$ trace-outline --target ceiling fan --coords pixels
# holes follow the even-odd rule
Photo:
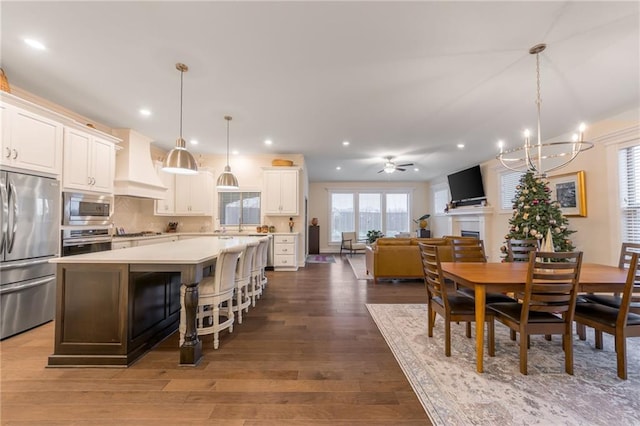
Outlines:
[[[379,173],[385,172],[386,173],[392,173],[396,171],[406,171],[405,167],[411,166],[415,165],[413,163],[397,164],[397,165],[392,161],[393,157],[389,156],[385,157],[386,161],[384,165],[383,169],[378,172]]]

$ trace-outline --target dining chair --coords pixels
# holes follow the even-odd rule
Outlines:
[[[475,301],[470,298],[460,294],[446,284],[442,272],[439,252],[441,246],[430,245],[423,243],[418,243],[420,251],[425,282],[427,289],[428,327],[428,336],[432,337],[437,313],[443,318],[445,323],[445,353],[447,357],[451,356],[451,322],[458,322],[463,321],[469,323],[475,321]],[[494,356],[493,314],[488,311],[484,321],[490,322],[488,337],[490,342],[489,347],[489,355]]]
[[[619,309],[621,305],[622,299],[621,294],[594,294],[590,293],[581,295],[581,298],[587,301],[601,304]],[[626,242],[622,244],[619,259],[618,267],[622,269],[628,269],[630,266],[632,257],[634,253],[640,253],[640,243],[630,243]],[[630,312],[640,314],[640,297],[631,295],[630,304]],[[578,327],[579,334],[582,340],[584,341],[583,328]]]
[[[263,290],[263,267],[262,263],[263,257],[263,253],[267,248],[268,238],[261,238],[258,243],[251,267],[251,275],[248,293],[251,299],[252,306],[255,307],[255,301],[262,296]]]
[[[214,334],[214,350],[219,348],[219,332],[227,328],[231,334],[233,330],[234,318],[233,305],[236,265],[245,248],[244,244],[238,246],[222,249],[217,257],[214,274],[203,278],[198,286],[199,294],[196,315],[196,322],[197,334],[201,336]],[[186,332],[186,319],[184,301],[184,285],[181,291],[181,319],[179,327],[181,336]],[[221,315],[225,320],[220,322]]]
[[[243,320],[242,311],[248,312],[249,307],[255,299],[252,293],[253,289],[252,278],[252,270],[257,249],[259,245],[259,241],[254,241],[246,244],[246,247],[238,261],[236,266],[235,283],[236,287],[235,292],[235,297],[233,303],[233,311],[238,313],[238,323],[241,324]]]
[[[507,242],[507,251],[506,262],[527,262],[529,259],[529,252],[539,250],[539,246],[540,242],[536,239],[508,239]]]
[[[633,253],[629,261],[629,270],[619,306],[613,307],[593,302],[577,303],[575,310],[574,321],[578,324],[594,328],[596,349],[603,349],[603,332],[613,335],[615,340],[615,348],[617,363],[617,374],[619,378],[627,380],[626,337],[640,337],[640,314],[630,312],[630,308],[634,287],[640,286],[640,268],[639,263],[640,257],[639,253]]]
[[[340,256],[343,250],[348,250],[352,256],[356,251],[364,251],[366,248],[366,244],[358,241],[356,232],[341,232],[341,237]]]
[[[502,323],[520,335],[520,373],[527,375],[527,355],[530,344],[530,335],[544,335],[561,334],[563,347],[565,355],[565,371],[569,374],[573,374],[573,354],[572,329],[580,271],[582,263],[582,252],[530,252],[526,282],[521,301],[512,302],[490,303],[487,306],[494,314],[496,320]]]

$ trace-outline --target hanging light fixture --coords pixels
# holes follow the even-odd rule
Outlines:
[[[182,136],[183,112],[183,74],[188,71],[188,67],[185,64],[177,63],[175,68],[180,71],[180,123],[179,128],[180,132],[179,137],[176,141],[176,146],[168,153],[163,162],[162,170],[166,172],[178,174],[196,174],[198,171],[197,163],[192,154],[187,151],[185,141]]]
[[[584,140],[585,124],[580,124],[579,129],[579,134],[574,134],[571,141],[562,141],[542,143],[540,117],[541,106],[540,85],[540,73],[539,54],[545,50],[547,44],[538,44],[529,49],[529,54],[536,54],[537,96],[536,100],[537,110],[537,143],[531,144],[529,130],[524,130],[524,146],[505,150],[503,141],[498,142],[500,152],[496,157],[504,167],[519,172],[531,171],[537,176],[545,177],[547,173],[565,166],[576,158],[580,152],[593,148],[593,143]]]
[[[227,142],[226,161],[226,165],[222,174],[218,177],[217,182],[217,189],[224,189],[229,190],[234,189],[238,189],[239,186],[236,177],[232,173],[229,164],[229,123],[233,118],[230,116],[225,116],[224,118],[227,122]]]

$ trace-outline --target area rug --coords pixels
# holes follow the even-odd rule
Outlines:
[[[574,340],[574,376],[564,373],[564,357],[559,336],[554,336],[550,343],[542,336],[532,336],[528,364],[528,376],[519,372],[518,344],[510,340],[508,328],[496,323],[496,356],[492,358],[485,355],[484,374],[476,373],[475,340],[466,338],[463,324],[452,324],[452,357],[444,357],[443,321],[438,317],[432,339],[427,336],[427,305],[387,304],[368,304],[367,308],[408,379],[434,425],[498,424],[503,425],[640,425],[640,338],[627,338],[628,380],[618,379],[616,372],[616,356],[611,336],[605,335],[603,350],[595,350],[592,329],[588,329],[588,341]]]
[[[374,277],[367,275],[366,270],[365,255],[359,254],[361,255],[346,255],[346,258],[350,265],[357,280],[368,280]]]
[[[308,255],[306,261],[308,263],[335,263],[336,261],[333,255]]]

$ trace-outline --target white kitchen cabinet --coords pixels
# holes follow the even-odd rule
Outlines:
[[[162,169],[162,163],[156,163],[155,167],[159,177],[163,184],[167,189],[164,199],[155,200],[155,215],[175,215],[175,174],[163,172]]]
[[[296,257],[297,255],[297,248],[298,234],[292,234],[280,235],[276,234],[274,237],[274,242],[273,265],[275,271],[295,271],[298,269]]]
[[[298,216],[299,169],[295,168],[287,168],[282,170],[281,169],[275,170],[270,169],[263,172],[265,200],[265,215],[273,215]]]
[[[208,171],[200,171],[195,175],[175,175],[175,209],[174,216],[185,216],[212,215],[213,193],[213,175]]]
[[[172,235],[174,236],[169,236],[157,237],[145,239],[141,239],[133,241],[135,247],[151,245],[163,243],[176,241],[178,240],[178,236]]]
[[[63,124],[31,112],[10,105],[2,104],[2,155],[0,159],[0,164],[33,171],[49,173],[59,175],[62,170]]]
[[[112,250],[122,249],[132,247],[132,241],[113,241],[112,244]]]
[[[63,189],[76,189],[109,193],[113,193],[113,182],[115,170],[115,148],[113,143],[77,129],[66,128],[64,135],[64,154]]]

